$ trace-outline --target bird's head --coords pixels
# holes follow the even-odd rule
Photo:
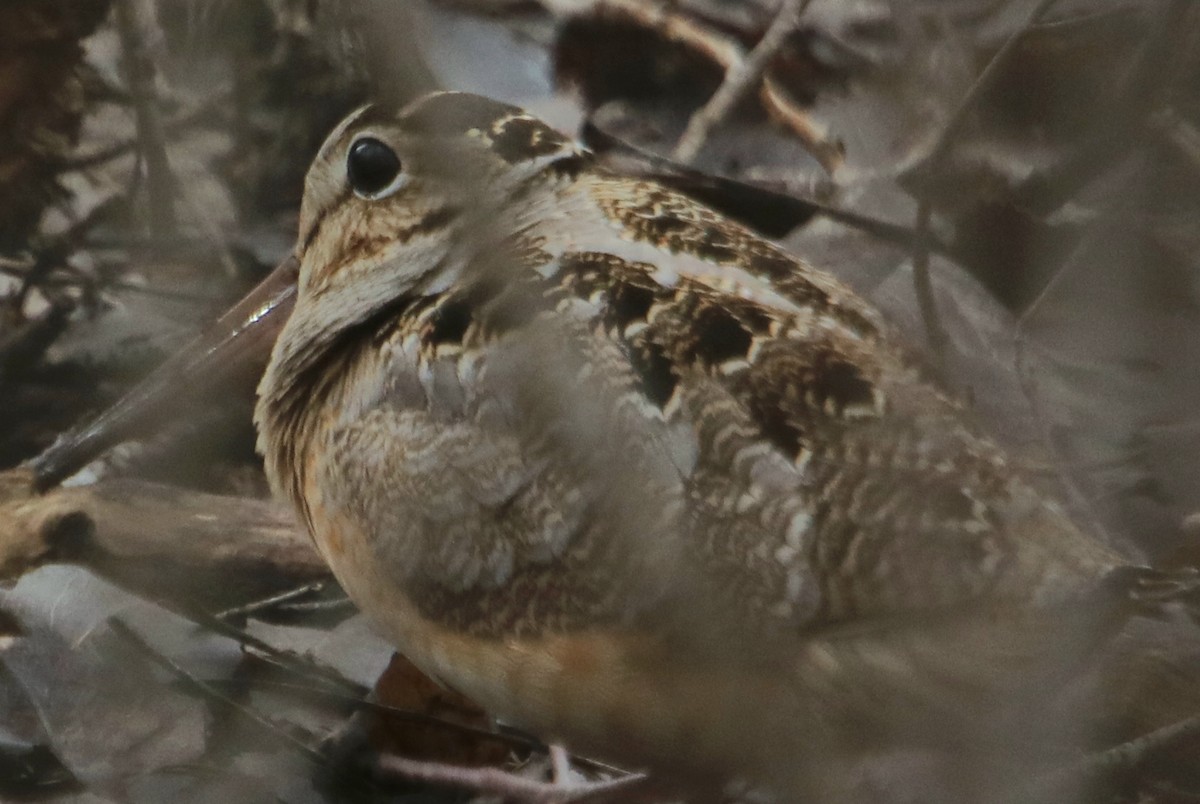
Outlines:
[[[523,188],[558,160],[578,160],[581,155],[574,143],[541,121],[515,107],[470,94],[445,92],[428,95],[401,109],[380,104],[363,107],[344,120],[325,141],[307,174],[296,252],[301,265],[299,306],[319,309],[328,324],[349,325],[394,300],[441,292],[456,280],[471,243],[476,250],[489,239],[488,226]]]
[[[420,300],[472,282],[464,273],[501,268],[512,271],[519,260],[506,259],[520,230],[521,198],[545,199],[553,182],[570,181],[571,170],[559,170],[586,158],[571,140],[518,108],[468,93],[435,93],[400,109],[380,103],[363,107],[346,118],[325,140],[306,177],[295,256],[300,268],[295,309],[279,337],[259,389],[259,428],[280,434],[280,426],[318,387],[338,374],[336,365],[345,349],[370,340],[375,332]]]

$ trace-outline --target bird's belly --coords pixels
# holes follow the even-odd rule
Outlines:
[[[759,679],[731,679],[728,672],[715,672],[668,659],[651,639],[613,630],[596,630],[534,637],[488,638],[457,631],[424,618],[375,556],[363,533],[348,520],[310,504],[315,541],[347,593],[397,649],[429,676],[469,697],[502,721],[529,731],[545,741],[562,743],[572,750],[627,765],[724,775],[732,762],[744,767],[745,728],[729,725],[753,723],[750,711],[780,713],[778,704],[767,700],[782,693]]]

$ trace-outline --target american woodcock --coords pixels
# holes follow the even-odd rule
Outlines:
[[[1035,710],[1122,613],[1141,572],[1073,524],[1061,508],[1026,481],[955,403],[924,379],[876,311],[841,283],[712,211],[660,185],[610,174],[573,142],[519,109],[468,94],[444,93],[399,110],[377,105],[355,112],[330,135],[307,176],[296,256],[301,266],[298,300],[260,385],[256,419],[271,485],[295,505],[345,590],[413,662],[510,722],[577,750],[680,774],[747,777],[789,795],[835,795],[837,771],[855,752],[913,735],[952,746],[969,727],[1010,706]]]

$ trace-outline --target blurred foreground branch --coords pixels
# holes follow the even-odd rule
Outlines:
[[[125,66],[135,109],[139,154],[144,163],[147,181],[149,222],[151,233],[158,238],[170,237],[175,231],[174,199],[175,195],[174,181],[167,155],[164,125],[157,106],[155,88],[156,70],[148,40],[154,30],[155,7],[144,0],[121,0],[117,5],[118,28],[125,53]]]

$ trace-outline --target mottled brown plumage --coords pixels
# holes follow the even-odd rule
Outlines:
[[[302,265],[299,300],[261,385],[256,419],[270,480],[302,512],[315,540],[348,592],[415,663],[507,719],[568,746],[649,767],[722,778],[741,774],[789,794],[837,794],[840,770],[872,747],[914,737],[950,744],[1016,689],[1047,693],[1121,613],[1123,559],[1075,527],[1059,507],[1034,489],[944,394],[923,380],[875,310],[837,281],[707,208],[655,184],[611,175],[564,137],[517,109],[469,95],[439,93],[400,111],[371,106],[348,119],[326,142],[308,176],[297,253]],[[387,151],[400,159],[392,177]]]

